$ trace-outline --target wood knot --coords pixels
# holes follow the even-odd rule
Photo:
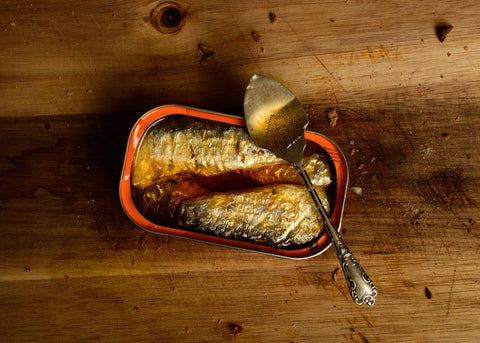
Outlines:
[[[179,4],[175,2],[167,1],[168,2],[163,2],[156,6],[152,11],[150,17],[150,21],[153,26],[160,32],[166,34],[170,34],[179,32],[185,24],[186,12],[184,8]]]

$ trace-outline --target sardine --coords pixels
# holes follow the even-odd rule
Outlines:
[[[178,212],[179,204],[185,200],[202,196],[213,193],[210,190],[204,187],[194,179],[182,179],[178,180],[170,180],[141,189],[137,187],[132,187],[132,196],[136,207],[142,214],[146,218],[153,222],[168,226],[174,226],[177,222],[175,218]]]
[[[146,133],[137,151],[132,170],[132,186],[144,188],[181,176],[201,176],[206,177],[241,170],[245,171],[252,179],[262,184],[285,183],[302,183],[296,170],[286,162],[278,158],[268,150],[256,146],[244,128],[238,126],[216,125],[212,123],[190,120],[184,120],[171,123],[160,123]],[[318,153],[305,156],[305,165],[314,185],[328,185],[331,181],[331,173],[328,165]]]
[[[241,239],[282,248],[306,244],[318,237],[322,231],[323,221],[314,203],[305,187],[300,185],[282,184],[251,189],[240,192],[216,193],[181,202],[179,217],[180,225],[190,230],[194,230],[232,239]],[[328,213],[330,207],[325,190],[321,187],[316,187],[319,196]]]

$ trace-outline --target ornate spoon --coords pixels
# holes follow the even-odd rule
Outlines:
[[[303,155],[306,144],[304,132],[308,122],[308,118],[301,103],[291,91],[275,80],[265,76],[257,74],[251,78],[246,90],[244,101],[244,112],[247,128],[254,142],[260,147],[266,148],[273,152],[276,156],[285,160],[292,164],[300,174],[324,222],[325,227],[334,246],[352,297],[355,303],[373,305],[377,294],[377,289],[344,242],[338,231],[330,219],[318,196],[306,171],[303,162]]]

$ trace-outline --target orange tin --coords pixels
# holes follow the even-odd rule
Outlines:
[[[191,239],[198,241],[263,253],[286,258],[299,259],[309,258],[322,253],[330,246],[330,240],[325,230],[318,238],[306,247],[294,250],[277,248],[260,244],[221,237],[159,225],[148,220],[138,211],[133,201],[131,185],[131,169],[133,162],[136,148],[141,143],[144,133],[153,125],[168,116],[183,116],[204,119],[217,122],[241,126],[246,126],[243,118],[235,116],[177,105],[165,105],[153,109],[143,115],[133,127],[127,145],[126,153],[122,171],[119,190],[121,203],[125,212],[133,222],[141,228],[149,232]],[[339,147],[329,138],[316,132],[306,131],[305,136],[308,144],[313,144],[324,150],[331,160],[333,183],[333,201],[331,213],[332,222],[340,230],[348,180],[348,169],[345,157]]]

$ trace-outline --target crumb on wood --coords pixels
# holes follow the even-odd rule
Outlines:
[[[31,266],[29,265],[25,265],[24,267],[24,271],[29,272],[31,271]]]
[[[432,299],[432,294],[428,287],[426,285],[425,288],[425,294],[428,299]]]
[[[334,109],[328,109],[327,112],[327,118],[328,122],[331,127],[335,127],[337,124],[338,118],[338,114],[336,110]]]
[[[358,165],[358,169],[361,170],[362,170],[366,167],[365,166],[363,163],[359,163]]]
[[[338,267],[333,271],[332,276],[332,278],[335,283],[338,279],[339,268]]]
[[[16,26],[16,22],[12,20],[11,21],[10,19],[9,24],[11,27],[15,27]]]
[[[216,54],[216,52],[214,49],[207,45],[201,43],[199,44],[198,45],[198,49],[202,55],[202,57],[207,58],[212,56]]]
[[[362,193],[362,188],[358,186],[353,186],[349,188],[351,189],[351,190],[354,194],[358,195],[361,195]]]
[[[256,32],[257,31],[252,31],[251,35],[255,42],[259,42],[261,39],[261,35]]]
[[[269,13],[269,17],[271,24],[275,24],[277,21],[277,15],[275,13],[271,12]]]
[[[449,140],[450,139],[450,135],[448,133],[444,133],[440,136],[445,140]]]
[[[228,323],[228,327],[230,331],[233,336],[236,336],[242,332],[243,330],[242,326],[239,325],[235,323]]]
[[[188,333],[190,333],[190,329],[187,325],[185,328],[185,332]]]
[[[214,49],[207,45],[201,43],[199,44],[198,45],[198,50],[201,54],[201,61],[200,59],[201,64],[205,64],[206,63],[208,58],[213,56],[217,53],[216,52]]]
[[[453,27],[452,25],[446,24],[441,24],[436,27],[436,34],[440,42],[444,42],[448,34],[452,31]]]

